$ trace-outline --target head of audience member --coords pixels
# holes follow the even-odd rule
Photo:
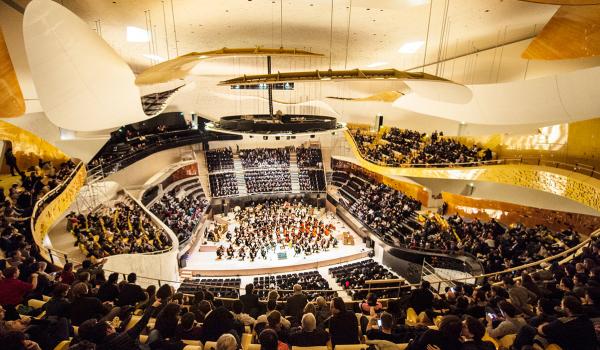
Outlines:
[[[428,281],[423,280],[421,283],[420,288],[424,290],[430,290],[431,286],[430,282]]]
[[[131,273],[129,274],[128,274],[127,278],[127,282],[133,284],[135,284],[137,280],[137,276],[136,273]]]
[[[448,340],[458,340],[461,335],[463,326],[461,320],[458,316],[452,315],[448,315],[443,317],[439,325],[439,330],[442,335]]]
[[[270,312],[267,318],[268,325],[270,328],[277,329],[281,327],[281,314],[279,311],[275,310],[271,312]]]
[[[296,294],[301,294],[302,292],[302,286],[299,284],[295,284],[293,287],[293,293]]]
[[[110,284],[116,285],[118,281],[119,275],[118,273],[114,272],[115,273],[111,273],[108,278],[107,283]]]
[[[204,292],[202,291],[197,291],[194,293],[193,304],[200,304],[200,302],[204,300]]]
[[[392,315],[391,314],[387,312],[383,312],[380,316],[381,324],[381,331],[385,333],[391,334],[393,326],[394,319]]]
[[[342,298],[338,297],[336,297],[332,299],[331,304],[331,312],[334,316],[335,315],[342,313],[346,311],[346,307],[344,302]]]
[[[316,328],[316,320],[315,316],[311,313],[305,313],[303,316],[301,321],[302,329],[305,332],[311,332],[315,330]]]
[[[513,305],[509,302],[505,300],[503,300],[498,303],[498,307],[500,310],[502,314],[506,319],[515,318],[519,313],[515,306]]]
[[[327,305],[327,303],[324,297],[322,296],[320,296],[316,298],[316,305],[318,309],[321,309],[326,307]]]
[[[245,291],[247,295],[251,295],[253,294],[254,286],[252,283],[250,283],[245,286]]]
[[[67,284],[61,283],[57,283],[52,290],[52,297],[58,299],[66,298],[67,295],[70,288]]]
[[[156,294],[156,298],[161,300],[164,304],[164,302],[170,300],[173,295],[173,290],[171,286],[167,284],[163,284],[157,291]]]
[[[579,316],[583,314],[582,304],[578,297],[567,295],[562,299],[561,303],[561,307],[567,316],[570,317]]]
[[[232,309],[233,313],[237,315],[242,313],[243,311],[243,303],[241,302],[242,301],[238,299],[234,301],[232,305]]]
[[[72,287],[71,292],[72,299],[77,299],[83,297],[85,297],[88,293],[88,286],[87,284],[82,282],[78,282]]]
[[[222,334],[217,340],[216,346],[216,350],[235,350],[238,348],[237,339],[233,335],[229,333]]]
[[[8,279],[15,279],[19,277],[20,271],[17,267],[13,266],[6,268],[3,272],[4,277]]]
[[[462,335],[465,339],[472,340],[477,343],[481,342],[483,337],[485,334],[485,328],[483,324],[479,320],[472,316],[466,315],[464,319],[462,326]]]
[[[270,312],[276,310],[277,304],[277,303],[276,299],[269,299],[267,303],[267,312]]]
[[[79,337],[84,340],[87,340],[96,344],[101,344],[104,340],[105,337],[116,332],[116,331],[110,322],[103,322],[96,319],[90,319],[83,322],[80,326],[78,332]]]
[[[270,290],[268,294],[267,300],[277,300],[279,299],[279,295],[277,291],[275,290]]]
[[[315,315],[316,313],[316,309],[315,304],[314,304],[310,302],[306,304],[303,310],[303,314],[311,313],[311,314]]]
[[[187,312],[181,316],[180,320],[180,324],[182,328],[182,329],[187,331],[191,329],[194,325],[195,319],[195,314],[191,312]]]
[[[277,350],[278,348],[278,336],[276,332],[274,330],[267,328],[262,331],[259,336],[259,342],[261,346],[260,350]]]
[[[538,316],[542,315],[553,315],[555,312],[554,308],[554,304],[550,299],[546,298],[541,298],[538,300],[536,312]]]

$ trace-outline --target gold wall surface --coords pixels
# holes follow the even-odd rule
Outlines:
[[[517,223],[522,223],[529,228],[538,225],[543,225],[555,231],[561,231],[567,229],[571,229],[581,234],[588,235],[600,227],[600,216],[597,216],[531,207],[505,202],[486,199],[475,198],[447,192],[442,192],[442,197],[444,201],[448,205],[446,213],[451,215],[457,214],[463,217],[472,218],[476,218],[484,221],[488,221],[493,218],[504,224],[509,225]]]
[[[38,209],[39,211],[37,218],[32,224],[33,237],[36,244],[41,248],[40,253],[46,260],[50,261],[50,257],[45,249],[43,249],[43,240],[54,223],[59,218],[63,212],[67,210],[76,199],[79,192],[85,182],[87,174],[85,166],[81,165],[78,169],[76,173],[71,180],[56,188],[59,193],[57,197],[47,203],[41,210],[36,203],[34,210],[34,215]],[[54,192],[49,192],[46,196],[50,195]]]
[[[19,83],[3,35],[1,28],[0,31],[0,117],[15,117],[20,116],[25,113],[25,103]]]
[[[358,151],[350,134],[346,131],[345,135],[351,147],[352,152],[362,167],[370,171],[386,176],[399,176],[450,179],[472,180],[492,182],[520,186],[543,191],[568,198],[600,211],[600,180],[568,170],[543,166],[520,164],[510,164],[455,168],[402,168],[379,166],[364,160]]]
[[[56,147],[34,134],[9,123],[0,120],[0,140],[5,141],[10,141],[13,148],[13,152],[17,158],[18,165],[20,169],[25,169],[33,165],[37,165],[39,157],[46,161],[51,161],[58,164],[69,159],[69,157]]]

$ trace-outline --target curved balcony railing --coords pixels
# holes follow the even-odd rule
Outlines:
[[[598,179],[600,179],[600,172],[594,166],[578,162],[574,164],[544,159],[540,157],[526,157],[504,158],[486,161],[479,161],[455,163],[402,163],[392,164],[373,159],[367,156],[362,152],[353,135],[348,131],[346,131],[347,139],[351,141],[363,160],[376,165],[385,167],[408,168],[451,168],[472,167],[496,165],[519,164],[545,166],[572,171]]]
[[[33,238],[41,256],[45,259],[52,262],[51,255],[42,243],[44,238],[53,224],[70,205],[74,202],[79,191],[85,182],[86,176],[86,168],[80,160],[66,179],[36,202],[33,208],[30,220],[30,226]]]

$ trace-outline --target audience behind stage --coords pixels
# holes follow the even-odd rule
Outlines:
[[[304,294],[301,286],[293,286],[294,294],[282,304],[276,304],[277,292],[273,291],[266,304],[259,301],[252,286],[246,287],[246,293],[226,306],[208,290],[195,288],[193,296],[177,293],[167,284],[142,288],[136,282],[136,274],[130,274],[124,282],[117,273],[107,277],[101,265],[93,265],[88,260],[74,273],[72,264],[66,264],[64,271],[49,274],[49,266],[40,263],[33,257],[4,261],[0,283],[0,341],[5,349],[53,349],[60,341],[69,339],[73,349],[143,349],[138,340],[143,332],[148,335],[145,346],[155,349],[183,349],[183,340],[217,341],[217,348],[223,345],[225,337],[238,347],[245,325],[253,328],[262,347],[274,350],[280,347],[325,345],[329,341],[334,345],[360,343],[360,334],[367,335],[368,341],[382,347],[396,343],[409,343],[407,349],[435,349],[448,350],[495,349],[493,345],[482,338],[493,337],[497,341],[507,336],[515,336],[512,349],[532,349],[533,344],[558,344],[562,349],[595,350],[598,344],[594,323],[600,321],[600,243],[595,238],[591,244],[562,264],[555,263],[539,271],[531,270],[505,275],[500,284],[494,286],[484,279],[476,285],[459,284],[438,294],[432,291],[428,282],[424,280],[417,289],[404,288],[397,299],[393,294],[384,307],[375,294],[368,295],[351,310],[338,296],[329,303],[320,296]],[[369,265],[360,265],[354,270],[347,270],[346,282],[353,283],[352,279],[378,278]],[[52,297],[38,309],[19,307],[32,297],[39,298],[42,294]],[[126,327],[135,309],[142,313],[141,318],[132,320],[131,328]],[[41,315],[40,322],[18,314]],[[407,317],[408,308],[412,309],[419,317]],[[435,319],[436,325],[429,328],[420,325],[431,325]],[[71,325],[78,326],[76,335]],[[356,317],[355,311],[366,315]]]
[[[366,260],[329,268],[329,272],[339,285],[355,300],[364,299],[369,292],[366,290],[355,290],[358,289],[368,289],[369,285],[365,282],[371,280],[393,279],[397,278],[391,271],[371,259]],[[373,292],[373,295],[383,298],[398,297],[398,290],[396,288],[387,290],[378,290]],[[375,284],[370,287],[377,288],[385,288],[391,284]],[[392,283],[391,286],[397,287],[399,283]]]
[[[170,228],[171,228],[178,238],[179,242],[187,241],[191,236],[202,216],[204,210],[208,204],[208,202],[205,197],[190,193],[186,194],[177,193],[175,190],[172,190],[164,195],[161,199],[153,204],[150,210],[154,214]]]
[[[487,161],[492,159],[492,152],[477,145],[469,147],[451,138],[444,138],[442,132],[435,132],[430,135],[416,131],[396,128],[391,128],[382,134],[381,138],[378,142],[376,136],[360,130],[354,131],[354,137],[360,151],[365,158],[373,161],[391,166],[400,166],[410,164],[430,164],[465,163]]]
[[[239,155],[242,165],[244,169],[281,167],[289,167],[290,161],[290,152],[288,148],[257,148],[255,149],[244,149],[240,150]]]
[[[130,199],[118,198],[111,207],[104,206],[86,215],[73,212],[67,215],[67,231],[71,232],[76,238],[76,243],[86,256],[98,259],[108,256],[120,254],[146,253],[158,251],[171,247],[170,239],[163,230],[156,226],[141,208]]]
[[[207,167],[209,172],[213,172],[227,170],[234,170],[233,153],[231,147],[227,147],[229,148],[224,148],[209,150],[205,152]]]
[[[209,174],[209,183],[212,197],[221,197],[234,196],[239,193],[237,181],[235,174],[231,172],[229,173],[223,173]]]
[[[262,169],[264,170],[250,171],[244,171],[244,177],[248,194],[255,193],[284,192],[291,192],[292,188],[291,181],[291,176],[288,169]]]
[[[323,168],[323,160],[322,156],[321,149],[317,147],[305,147],[301,146],[296,148],[297,164],[299,168]]]
[[[0,186],[0,210],[2,214],[0,218],[0,248],[6,257],[11,257],[20,250],[29,252],[33,239],[31,231],[31,217],[35,204],[47,194],[68,179],[77,165],[69,160],[57,166],[48,161],[39,160],[38,165],[25,170],[19,169],[16,165],[16,157],[13,170],[21,179],[7,189]],[[39,209],[44,208],[41,203]]]

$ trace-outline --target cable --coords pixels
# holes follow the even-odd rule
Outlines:
[[[174,13],[174,9],[173,0],[171,0],[171,7],[173,24],[174,34],[175,41],[176,55],[179,56],[178,47],[178,42],[177,38],[176,25]]]
[[[171,59],[170,58],[169,46],[168,41],[167,27],[166,18],[165,5],[164,1],[161,1],[163,10],[163,18],[165,37],[166,47],[167,55],[167,59]]]
[[[346,48],[345,57],[345,62],[344,67],[345,71],[347,69],[347,65],[349,48],[349,40],[350,26],[351,20],[352,4],[352,0],[349,0],[349,10],[347,26]]]
[[[431,16],[433,3],[433,0],[430,0],[429,14],[427,24],[427,28],[425,44],[423,59],[422,73],[423,72],[424,73],[425,66],[426,60],[426,56],[427,52],[429,35],[430,29]]]
[[[334,4],[334,0],[331,0],[330,28],[330,39],[329,58],[329,70],[331,70],[332,66],[332,50],[333,30],[333,16]]]

